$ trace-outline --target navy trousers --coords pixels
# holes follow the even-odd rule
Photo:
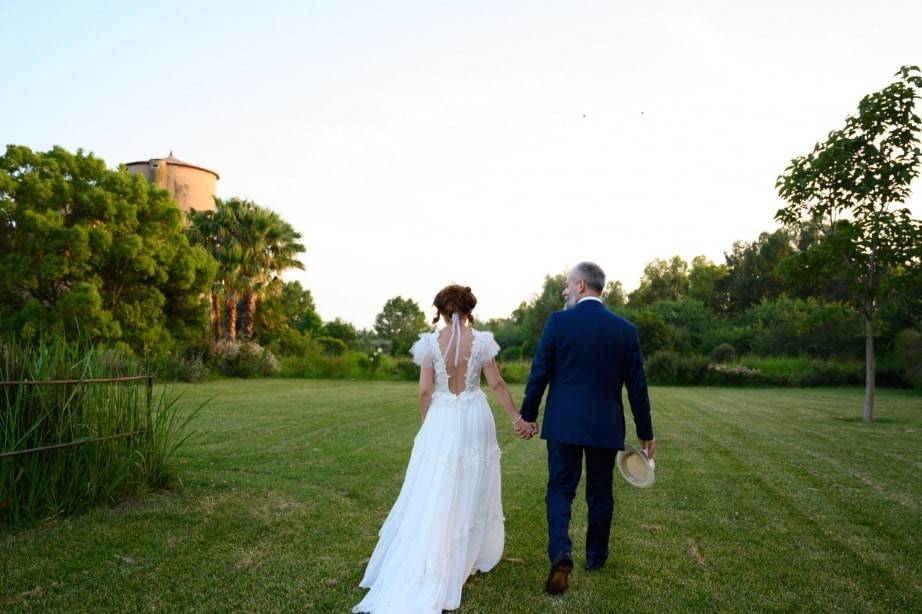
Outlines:
[[[547,440],[549,477],[546,498],[546,506],[548,526],[548,556],[552,562],[560,552],[572,552],[572,542],[568,532],[571,515],[571,507],[582,472],[583,455],[586,461],[586,499],[588,507],[588,527],[586,539],[586,562],[590,564],[603,563],[607,557],[613,510],[612,477],[617,450],[613,449],[569,444]]]

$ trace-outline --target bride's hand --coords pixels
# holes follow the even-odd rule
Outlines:
[[[528,434],[531,432],[530,423],[525,422],[520,413],[517,418],[513,422],[513,426],[516,433],[520,438],[527,438]]]

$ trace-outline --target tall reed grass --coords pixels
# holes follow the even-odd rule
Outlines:
[[[149,400],[144,380],[134,382],[40,385],[20,383],[0,386],[0,522],[7,524],[33,523],[118,500],[169,484],[177,478],[170,458],[185,439],[188,424],[196,411],[181,419],[177,414],[177,395],[163,388]],[[146,373],[144,362],[115,352],[79,344],[71,346],[61,339],[54,337],[31,344],[0,341],[0,381],[80,380],[132,376]],[[10,455],[2,454],[60,444],[74,444],[64,447]]]

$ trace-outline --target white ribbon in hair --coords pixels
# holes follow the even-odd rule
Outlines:
[[[460,319],[459,314],[456,312],[452,314],[451,321],[451,333],[447,346],[446,344],[445,354],[448,354],[452,344],[456,339],[454,365],[458,368],[460,357],[461,334],[460,329]]]

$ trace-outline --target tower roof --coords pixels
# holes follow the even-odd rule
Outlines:
[[[126,166],[129,166],[141,164],[147,164],[152,160],[159,160],[165,162],[169,165],[180,166],[201,170],[214,175],[216,179],[220,178],[217,172],[210,169],[178,159],[173,154],[172,149],[166,158],[155,158],[126,163]]]

